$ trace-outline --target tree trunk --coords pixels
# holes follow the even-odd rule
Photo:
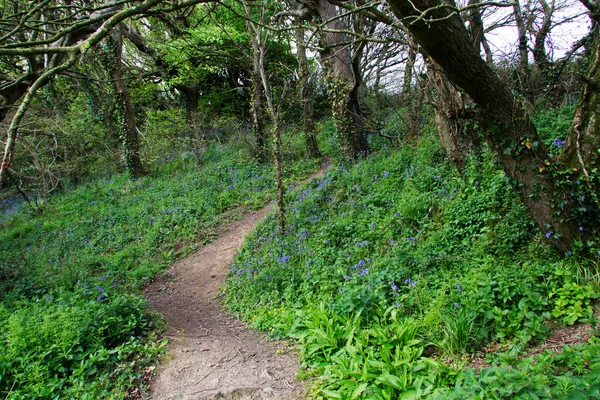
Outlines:
[[[507,87],[474,49],[467,31],[459,16],[442,7],[438,0],[388,0],[394,13],[400,18],[424,51],[441,66],[450,80],[465,91],[480,107],[485,137],[490,147],[494,150],[506,173],[514,183],[514,188],[538,226],[559,250],[571,251],[576,240],[595,234],[600,225],[589,212],[581,211],[582,215],[576,215],[579,205],[576,198],[577,194],[570,193],[571,189],[561,185],[556,176],[557,167],[540,141],[534,126],[523,108]],[[581,223],[577,218],[583,218],[594,226],[587,232],[580,232],[579,227]]]
[[[491,66],[493,63],[491,50],[485,36],[485,32],[480,8],[475,6],[480,2],[478,0],[469,0],[469,5],[474,7],[470,9],[468,13],[469,28],[469,32],[474,49],[480,52],[480,48],[483,47],[487,64]]]
[[[542,25],[535,35],[535,39],[534,43],[533,52],[534,61],[542,76],[545,80],[549,78],[549,70],[550,64],[546,50],[546,42],[551,29],[552,17],[554,12],[555,6],[554,0],[550,5],[544,0],[539,0],[544,12]]]
[[[319,150],[316,138],[315,123],[314,125],[312,104],[310,96],[308,63],[306,53],[306,49],[304,41],[304,28],[296,28],[296,37],[298,64],[299,85],[299,94],[302,111],[303,131],[307,147],[308,154],[313,158],[321,158],[321,153]]]
[[[250,39],[251,37],[252,53],[252,64],[251,79],[252,87],[250,111],[252,116],[253,129],[255,134],[255,156],[259,162],[263,163],[268,160],[266,145],[267,136],[265,128],[265,113],[263,101],[264,101],[264,90],[261,78],[260,65],[260,50],[259,45],[256,40],[253,40],[254,36],[252,29],[251,22],[247,20],[247,28]]]
[[[123,153],[127,170],[133,178],[139,178],[147,174],[142,164],[140,156],[138,130],[135,121],[134,111],[131,104],[127,87],[123,78],[122,48],[123,46],[122,35],[120,27],[116,27],[113,34],[108,38],[106,42],[108,67],[110,75],[116,96],[115,114],[118,137],[123,149]]]
[[[466,120],[462,116],[469,100],[465,99],[466,95],[460,93],[448,80],[441,70],[430,61],[427,65],[427,71],[432,88],[433,95],[430,101],[434,105],[435,113],[435,119],[441,144],[448,156],[448,158],[457,168],[460,172],[464,169],[466,156],[474,141],[476,136]]]
[[[251,15],[250,8],[244,4],[245,11],[248,18],[247,25],[249,36],[253,49],[253,60],[256,61],[254,70],[258,75],[260,87],[263,89],[264,98],[266,102],[266,110],[272,121],[273,145],[273,152],[275,167],[275,179],[277,186],[277,211],[279,223],[282,234],[285,233],[285,187],[282,174],[283,167],[282,163],[283,159],[279,108],[275,105],[268,81],[265,68],[266,39],[269,32],[264,32],[262,27],[254,23],[251,19]],[[261,14],[261,23],[263,22],[264,14]]]
[[[592,173],[600,170],[600,92],[598,86],[600,82],[600,37],[597,24],[593,29],[592,53],[590,57],[590,67],[586,79],[586,83],[573,120],[568,133],[564,149],[560,159],[562,164],[569,168],[583,172],[591,195],[595,196],[597,202],[600,191],[600,183],[598,179],[598,172]]]
[[[518,45],[519,55],[517,73],[520,87],[522,92],[531,102],[533,93],[530,86],[531,84],[529,63],[528,56],[529,56],[528,47],[527,31],[524,19],[521,10],[521,6],[519,0],[515,0],[513,6],[513,12],[515,19],[518,35]]]
[[[337,129],[343,152],[347,159],[356,159],[361,155],[365,154],[369,151],[362,109],[360,105],[357,79],[352,63],[352,57],[347,38],[343,32],[346,28],[343,23],[338,17],[337,7],[324,0],[318,0],[316,12],[328,31],[321,33],[321,46],[320,57],[326,69],[330,95],[332,100],[333,115],[337,123]]]
[[[417,52],[417,47],[416,43],[409,43],[408,54],[403,76],[402,97],[402,101],[405,111],[406,139],[409,141],[417,137],[420,129],[420,114],[422,105],[413,88],[414,65],[416,60]]]

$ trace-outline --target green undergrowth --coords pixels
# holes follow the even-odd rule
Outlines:
[[[310,374],[320,377],[312,390],[315,397],[348,399],[445,398],[534,398],[593,393],[598,365],[597,340],[571,347],[561,355],[545,353],[532,358],[525,357],[528,348],[542,342],[550,332],[550,326],[594,322],[593,306],[600,293],[597,285],[589,280],[594,261],[582,261],[575,255],[557,254],[534,226],[515,194],[511,191],[508,179],[485,150],[478,157],[470,155],[463,176],[445,161],[436,138],[426,135],[414,146],[391,150],[385,148],[353,166],[340,165],[288,197],[288,231],[281,234],[272,215],[255,230],[232,267],[223,296],[228,307],[271,335],[296,339]],[[467,366],[470,355],[482,356],[484,347],[494,343],[510,350],[515,357],[488,356],[489,366],[477,372]]]
[[[214,236],[216,227],[249,208],[259,208],[275,195],[271,165],[260,165],[250,160],[233,145],[210,146],[203,156],[203,165],[197,166],[193,154],[168,161],[144,178],[134,181],[123,175],[90,183],[51,198],[36,212],[21,212],[0,224],[0,398],[11,399],[32,398],[124,398],[129,387],[141,385],[144,373],[163,351],[165,343],[156,337],[161,320],[149,311],[139,288],[157,272]],[[312,172],[319,166],[314,162],[289,160],[285,179],[290,184]]]

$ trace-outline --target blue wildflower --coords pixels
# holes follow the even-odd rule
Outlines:
[[[565,145],[565,141],[563,140],[559,137],[558,137],[553,140],[552,145],[556,147],[561,148]]]

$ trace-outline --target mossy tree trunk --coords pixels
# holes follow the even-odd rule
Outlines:
[[[560,158],[563,165],[575,171],[581,171],[585,177],[585,181],[589,191],[589,195],[594,196],[597,203],[600,192],[600,183],[599,179],[600,171],[600,31],[600,24],[598,20],[600,13],[600,6],[595,10],[591,10],[593,18],[592,38],[587,76],[583,78],[585,85],[566,139],[565,146]]]
[[[538,226],[558,249],[565,252],[573,250],[579,241],[593,238],[600,230],[600,222],[596,213],[597,203],[582,207],[579,201],[580,188],[569,185],[580,178],[578,171],[564,169],[551,158],[541,142],[534,125],[521,104],[507,86],[485,62],[474,48],[467,30],[459,16],[437,0],[388,0],[392,10],[401,19],[411,34],[424,50],[443,70],[449,79],[468,94],[479,107],[485,138],[494,151],[504,170],[513,183],[513,187]],[[564,184],[557,178],[569,174],[568,182]]]
[[[122,55],[123,43],[121,28],[117,26],[111,35],[107,37],[104,49],[106,55],[104,63],[109,73],[115,94],[115,110],[114,115],[116,128],[119,140],[121,144],[127,170],[132,177],[137,179],[147,174],[141,160],[138,131],[132,106],[128,90],[124,80]]]
[[[369,150],[363,111],[359,100],[360,72],[353,67],[353,60],[347,36],[343,31],[347,29],[339,17],[336,6],[325,0],[318,0],[315,11],[324,25],[326,31],[321,32],[321,46],[320,57],[325,68],[329,85],[329,91],[332,103],[332,111],[337,124],[337,129],[343,152],[347,159],[355,160],[361,155],[366,154]]]

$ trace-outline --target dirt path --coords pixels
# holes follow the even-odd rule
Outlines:
[[[261,333],[246,327],[239,321],[222,311],[215,298],[230,265],[246,237],[270,209],[272,205],[259,209],[230,224],[220,238],[202,247],[195,253],[171,266],[166,274],[159,276],[144,291],[152,306],[164,315],[168,326],[167,336],[170,340],[170,349],[151,386],[152,400],[183,399],[304,399],[302,384],[294,379],[298,368],[296,357],[288,352],[285,342],[268,342]],[[322,175],[324,168],[310,177]]]

